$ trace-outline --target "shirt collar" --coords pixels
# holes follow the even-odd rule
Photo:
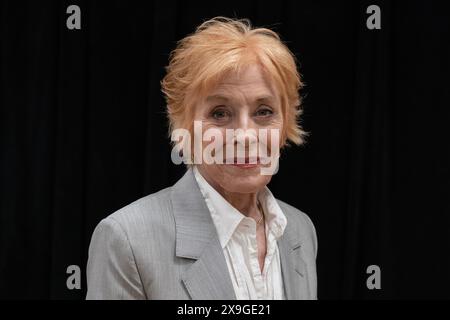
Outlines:
[[[200,173],[194,165],[193,171],[195,178],[209,210],[214,224],[215,225],[222,248],[226,246],[243,219],[249,219],[235,208],[218,192],[212,187]],[[266,234],[272,232],[276,239],[282,236],[286,227],[287,220],[276,199],[268,188],[264,187],[258,194],[258,199],[263,207],[266,223]]]

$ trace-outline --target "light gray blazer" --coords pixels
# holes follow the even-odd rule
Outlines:
[[[91,239],[87,269],[87,299],[235,299],[235,295],[221,246],[211,216],[190,168],[185,175],[173,186],[142,198],[117,211],[101,221],[96,228]],[[286,299],[316,299],[317,293],[315,260],[317,253],[317,240],[314,226],[306,214],[283,202],[279,201],[280,206],[287,218],[287,226],[283,235],[278,241]]]

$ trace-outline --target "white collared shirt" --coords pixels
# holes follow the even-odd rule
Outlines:
[[[262,274],[259,266],[256,236],[256,221],[242,214],[226,200],[208,183],[194,166],[194,175],[212,217],[225,258],[237,300],[280,300],[285,298],[279,251],[277,241],[283,234],[287,223],[287,219],[269,189],[266,187],[258,193],[258,199],[263,207],[265,215],[266,245],[267,250]]]

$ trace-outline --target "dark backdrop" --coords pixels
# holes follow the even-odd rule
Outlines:
[[[164,102],[159,86],[170,51],[178,40],[194,30],[202,21],[217,15],[250,18],[255,25],[270,27],[279,32],[301,63],[300,68],[306,82],[303,125],[311,134],[305,147],[291,148],[283,153],[280,170],[269,186],[275,195],[307,213],[315,224],[319,238],[318,271],[318,298],[450,298],[450,179],[449,124],[450,18],[443,2],[417,1],[235,1],[200,2],[164,0],[160,1],[2,1],[0,7],[0,175],[0,296],[4,298],[83,298],[86,292],[85,271],[89,241],[94,228],[100,220],[130,202],[174,183],[186,169],[171,163]],[[67,290],[65,269],[70,265],[80,265],[83,277],[82,290]],[[366,286],[366,267],[373,264],[381,267],[381,290],[368,290]],[[381,7],[382,30],[368,30],[366,9],[372,3]],[[81,30],[68,30],[66,9],[72,3],[81,7]]]

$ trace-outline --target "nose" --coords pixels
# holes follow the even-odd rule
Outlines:
[[[235,143],[242,145],[242,147],[246,148],[250,148],[257,143],[258,139],[257,138],[257,127],[251,116],[247,111],[246,108],[243,108],[236,118],[235,128]]]

